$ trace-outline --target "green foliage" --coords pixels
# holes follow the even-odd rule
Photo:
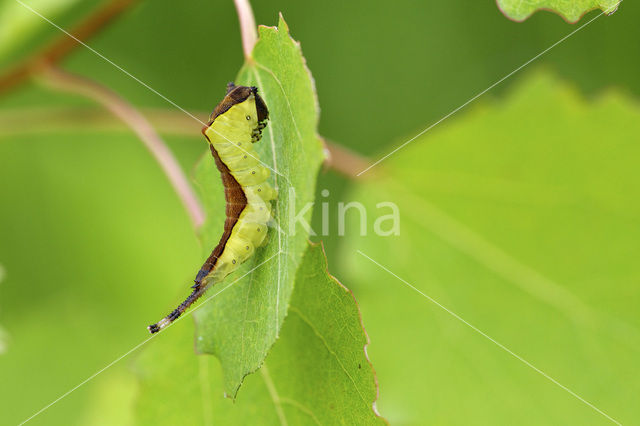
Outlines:
[[[629,253],[637,252],[637,194],[631,186],[639,179],[630,135],[637,133],[637,105],[618,95],[599,95],[604,87],[636,97],[640,94],[640,58],[627,52],[640,42],[637,24],[640,2],[625,1],[618,14],[598,20],[538,60],[570,82],[575,92],[556,82],[526,85],[504,103],[479,105],[471,115],[460,112],[408,148],[405,159],[382,164],[401,185],[390,187],[375,182],[350,193],[372,200],[366,190],[376,191],[383,201],[401,198],[402,238],[364,244],[326,237],[331,269],[355,290],[373,343],[369,349],[381,383],[381,413],[399,424],[607,423],[605,419],[452,318],[354,252],[363,250],[623,423],[633,423],[636,385],[637,272]],[[0,259],[7,276],[0,286],[0,323],[7,333],[7,350],[0,358],[0,378],[11,385],[0,387],[0,414],[7,425],[20,422],[149,336],[144,328],[183,297],[204,255],[184,212],[161,172],[133,135],[106,124],[110,115],[88,101],[23,85],[0,100]],[[320,133],[363,154],[383,153],[436,120],[573,30],[554,14],[540,12],[523,24],[512,23],[487,2],[373,2],[365,9],[358,2],[253,1],[257,22],[269,22],[278,10],[285,11],[313,69],[323,109]],[[187,2],[141,1],[89,41],[90,45],[187,110],[209,111],[243,60],[234,2]],[[251,397],[267,391],[262,371],[249,376],[234,405],[222,396],[225,378],[215,357],[193,357],[190,318],[154,339],[144,356],[155,360],[152,382],[168,386],[147,400],[129,370],[131,354],[32,420],[29,424],[126,424],[133,418],[134,393],[141,400],[134,415],[143,420],[161,410],[157,423],[184,423],[208,404],[193,399],[210,392],[211,410],[198,415],[213,422],[233,418],[224,410],[236,408],[233,420],[278,422],[274,406],[253,405]],[[108,85],[151,116],[147,108],[156,108],[170,131],[175,121],[169,104],[87,50],[79,48],[61,66]],[[596,320],[592,328],[565,319],[559,308],[516,287],[504,265],[539,273],[576,295],[560,299],[565,310]],[[22,18],[4,8],[0,28],[28,17],[34,24],[18,39],[15,32],[0,41],[8,46],[0,66],[27,56],[59,35],[59,31],[25,10]],[[187,170],[203,152],[204,141],[195,122],[190,138],[163,134]],[[97,4],[94,0],[75,2],[71,9],[46,10],[59,2],[27,2],[66,29]],[[330,189],[332,203],[350,183],[330,172],[320,175],[320,189]],[[268,374],[273,377],[272,358],[287,334],[292,310],[266,360]],[[557,185],[513,182],[519,172],[544,180],[547,169]],[[203,232],[207,251],[220,231],[217,215]],[[516,78],[493,89],[492,94],[509,94]],[[214,211],[220,213],[221,187],[211,187],[206,192],[219,198]],[[209,185],[218,185],[217,171],[210,169]],[[610,329],[601,317],[618,316]],[[166,357],[155,356],[155,346],[166,349]],[[439,210],[424,208],[424,197]],[[519,153],[521,139],[531,151]],[[494,117],[483,126],[479,118]],[[596,98],[586,104],[581,95]]]
[[[194,358],[189,330],[185,326],[172,327],[160,336],[137,361],[141,384],[136,413],[139,424],[212,424],[251,424],[384,424],[383,420],[375,415],[372,407],[377,396],[374,374],[364,351],[367,339],[360,322],[359,312],[352,294],[327,273],[327,263],[321,248],[317,246],[310,246],[298,270],[288,315],[282,327],[281,333],[259,373],[249,376],[235,403],[224,398],[222,392],[224,384],[219,366],[212,357],[204,356]]]
[[[260,39],[255,47],[252,61],[245,65],[235,83],[257,86],[270,111],[270,121],[260,142],[256,146],[262,160],[272,168],[273,185],[279,192],[278,200],[273,203],[276,225],[270,228],[268,245],[256,253],[234,276],[239,277],[252,271],[222,294],[196,312],[197,326],[197,348],[200,352],[215,354],[221,361],[225,374],[225,390],[234,397],[245,376],[254,371],[261,365],[269,349],[277,338],[287,310],[294,284],[295,273],[306,248],[307,232],[301,227],[288,229],[289,216],[296,214],[307,203],[313,201],[316,175],[322,159],[321,145],[316,133],[318,111],[313,84],[299,47],[289,36],[288,28],[281,16],[278,27],[260,27]],[[206,204],[207,215],[210,220],[202,233],[204,246],[208,251],[216,245],[221,235],[225,209],[219,175],[211,158],[207,155],[198,168],[197,181]],[[310,218],[311,210],[307,211],[306,220]]]
[[[8,267],[11,287],[3,290],[3,299],[14,300],[4,314],[10,334],[20,338],[0,364],[2,377],[15,384],[0,395],[3,405],[14,407],[4,419],[16,424],[145,338],[144,325],[158,316],[158,306],[171,306],[166,294],[181,295],[176,290],[192,276],[200,262],[194,254],[194,246],[187,219],[156,165],[134,137],[110,127],[102,129],[100,121],[66,120],[52,132],[41,126],[14,127],[11,119],[22,111],[28,116],[54,117],[62,106],[68,115],[95,108],[77,97],[52,94],[30,87],[4,103],[1,137],[3,200],[14,208],[3,210],[1,257]],[[352,296],[330,279],[331,287],[307,300],[295,302],[298,312],[305,313],[321,336],[301,329],[300,318],[293,316],[284,332],[278,352],[272,356],[273,380],[279,384],[284,376],[293,383],[282,383],[284,395],[293,392],[283,404],[294,404],[282,409],[291,419],[300,416],[299,408],[312,409],[315,418],[348,418],[377,421],[372,409],[376,393],[374,374],[364,355],[365,338]],[[271,122],[259,147],[264,160],[287,177],[275,175],[281,194],[276,210],[279,219],[313,198],[315,175],[323,156],[316,134],[317,104],[313,87],[298,47],[289,37],[283,20],[279,29],[263,27],[254,58],[257,69],[237,79],[238,84],[257,84],[271,111]],[[97,376],[77,393],[38,416],[33,422],[60,423],[78,420],[85,424],[122,424],[130,421],[132,393],[116,391],[121,387],[134,390],[124,362]],[[306,234],[300,230],[280,241],[275,227],[264,253],[282,251],[287,255],[275,260],[254,276],[253,287],[259,281],[271,296],[277,295],[278,270],[283,271],[281,300],[262,300],[273,317],[265,320],[266,336],[255,330],[240,330],[260,356],[272,345],[289,305],[295,272],[307,247]],[[207,250],[218,241],[224,209],[219,175],[207,155],[199,164],[197,175],[210,218],[201,235]],[[203,139],[182,138],[173,148],[186,164],[193,163],[193,145],[202,152]],[[296,360],[309,369],[304,373],[314,380],[298,380],[278,370]],[[341,325],[324,331],[317,318],[328,311]],[[316,392],[327,389],[321,379],[344,388],[344,392],[327,393],[315,402]],[[296,357],[295,348],[314,348],[321,359]],[[246,288],[242,301],[265,296]],[[183,347],[188,356],[180,361],[193,362],[192,343]],[[52,106],[33,108],[28,104],[42,98]],[[31,376],[46,382],[32,390],[33,381],[20,379]],[[205,326],[226,327],[203,315]],[[320,292],[328,281],[310,280]],[[43,361],[39,344],[52,348]],[[336,343],[331,353],[320,342]],[[253,356],[250,361],[257,367],[263,358]],[[290,184],[297,195],[290,206]],[[222,380],[210,385],[220,384],[217,395],[222,400]],[[33,293],[28,300],[23,295],[25,287]],[[238,342],[225,342],[227,352]],[[240,281],[228,294],[246,284]],[[246,359],[238,359],[239,366],[247,365]],[[350,341],[340,332],[348,329]],[[244,412],[260,416],[249,407]],[[344,371],[335,370],[335,365],[344,365]],[[29,392],[30,398],[15,398]],[[231,402],[218,401],[224,408]]]
[[[379,407],[392,423],[505,424],[611,424],[607,419],[362,256],[358,249],[625,425],[640,415],[639,407],[632,403],[639,391],[640,376],[635,364],[640,355],[640,318],[637,307],[640,266],[636,259],[640,244],[640,193],[636,169],[640,148],[634,135],[640,132],[640,109],[627,98],[611,92],[588,104],[573,89],[546,74],[536,74],[501,102],[486,102],[416,140],[383,163],[384,178],[365,183],[350,194],[353,199],[366,201],[370,217],[375,217],[377,201],[395,201],[401,212],[400,237],[352,236],[340,254],[347,279],[353,284],[373,343],[370,353],[383,387]],[[349,227],[358,231],[357,222]]]
[[[622,0],[524,0],[497,0],[498,5],[505,15],[517,21],[522,21],[526,19],[538,10],[544,9],[556,12],[569,22],[574,23],[578,21],[585,13],[594,9],[600,9],[604,12],[609,14],[615,12]]]
[[[199,265],[199,245],[185,212],[159,168],[135,136],[128,133],[72,129],[23,135],[0,136],[0,191],[3,207],[0,211],[0,259],[6,273],[0,288],[0,323],[7,333],[6,351],[0,357],[0,378],[11,386],[0,386],[0,411],[3,425],[19,423],[148,337],[146,325],[156,319],[161,310],[172,308],[172,295],[178,296]],[[113,415],[132,416],[129,408],[119,400],[126,395],[132,396],[128,359],[124,359],[28,423],[35,425],[88,424],[88,419],[101,418],[104,424],[122,425],[120,421],[109,422]],[[202,140],[171,138],[172,149],[192,165],[196,158],[188,149],[190,144],[201,144]],[[122,383],[117,377],[129,377],[111,398],[105,397]],[[38,110],[43,113],[57,114],[55,109]]]

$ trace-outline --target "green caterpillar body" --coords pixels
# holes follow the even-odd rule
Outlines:
[[[220,282],[254,254],[256,248],[264,243],[267,233],[267,224],[272,218],[271,200],[276,199],[277,193],[267,181],[271,171],[263,165],[252,145],[260,140],[262,131],[267,124],[268,110],[263,100],[259,96],[255,87],[237,86],[229,83],[225,98],[214,110],[207,125],[203,127],[202,132],[209,142],[210,149],[220,173],[225,190],[226,208],[226,217],[223,235],[215,248],[198,273],[194,281],[193,291],[188,298],[166,317],[157,323],[147,327],[151,333],[158,332],[176,319],[209,288],[216,283]]]

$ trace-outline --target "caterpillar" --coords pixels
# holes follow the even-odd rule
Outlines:
[[[219,282],[239,267],[238,266],[252,256],[256,248],[264,244],[267,232],[267,224],[272,215],[270,200],[276,199],[277,194],[267,181],[271,171],[260,161],[257,153],[253,148],[253,144],[260,141],[263,130],[267,124],[269,112],[256,87],[237,86],[229,82],[224,99],[215,107],[207,124],[201,130],[207,140],[216,165],[219,170],[225,190],[226,216],[222,237],[199,271],[194,281],[192,293],[174,310],[158,322],[147,327],[151,334],[156,333],[173,322],[215,283]]]

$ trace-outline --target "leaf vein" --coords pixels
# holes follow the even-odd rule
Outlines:
[[[289,306],[289,312],[295,313],[307,324],[320,340],[327,349],[330,354],[334,357],[341,368],[353,384],[360,397],[367,407],[369,406],[369,403],[361,392],[354,379],[342,363],[337,354],[329,345],[327,341],[311,322],[309,319],[304,316],[300,310],[293,306]]]

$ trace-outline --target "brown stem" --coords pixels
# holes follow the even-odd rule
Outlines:
[[[61,35],[48,45],[0,75],[0,95],[17,86],[41,68],[57,63],[79,45],[77,41],[65,34]],[[68,32],[83,42],[95,34],[132,5],[138,0],[111,0],[93,13]]]
[[[195,227],[201,226],[205,218],[204,211],[189,182],[171,151],[159,136],[146,118],[136,109],[116,93],[98,83],[81,76],[67,72],[55,67],[48,67],[42,71],[42,81],[49,86],[59,90],[75,93],[92,99],[105,107],[132,129],[155,158],[166,175],[188,213]]]
[[[253,49],[257,41],[257,34],[256,25],[252,9],[249,0],[234,0],[235,5],[240,23],[240,26],[242,42],[245,59],[250,60]]]
[[[329,167],[346,176],[353,179],[364,179],[357,174],[371,164],[371,160],[347,148],[327,140],[327,139],[320,137],[327,155],[325,162],[325,166]]]

